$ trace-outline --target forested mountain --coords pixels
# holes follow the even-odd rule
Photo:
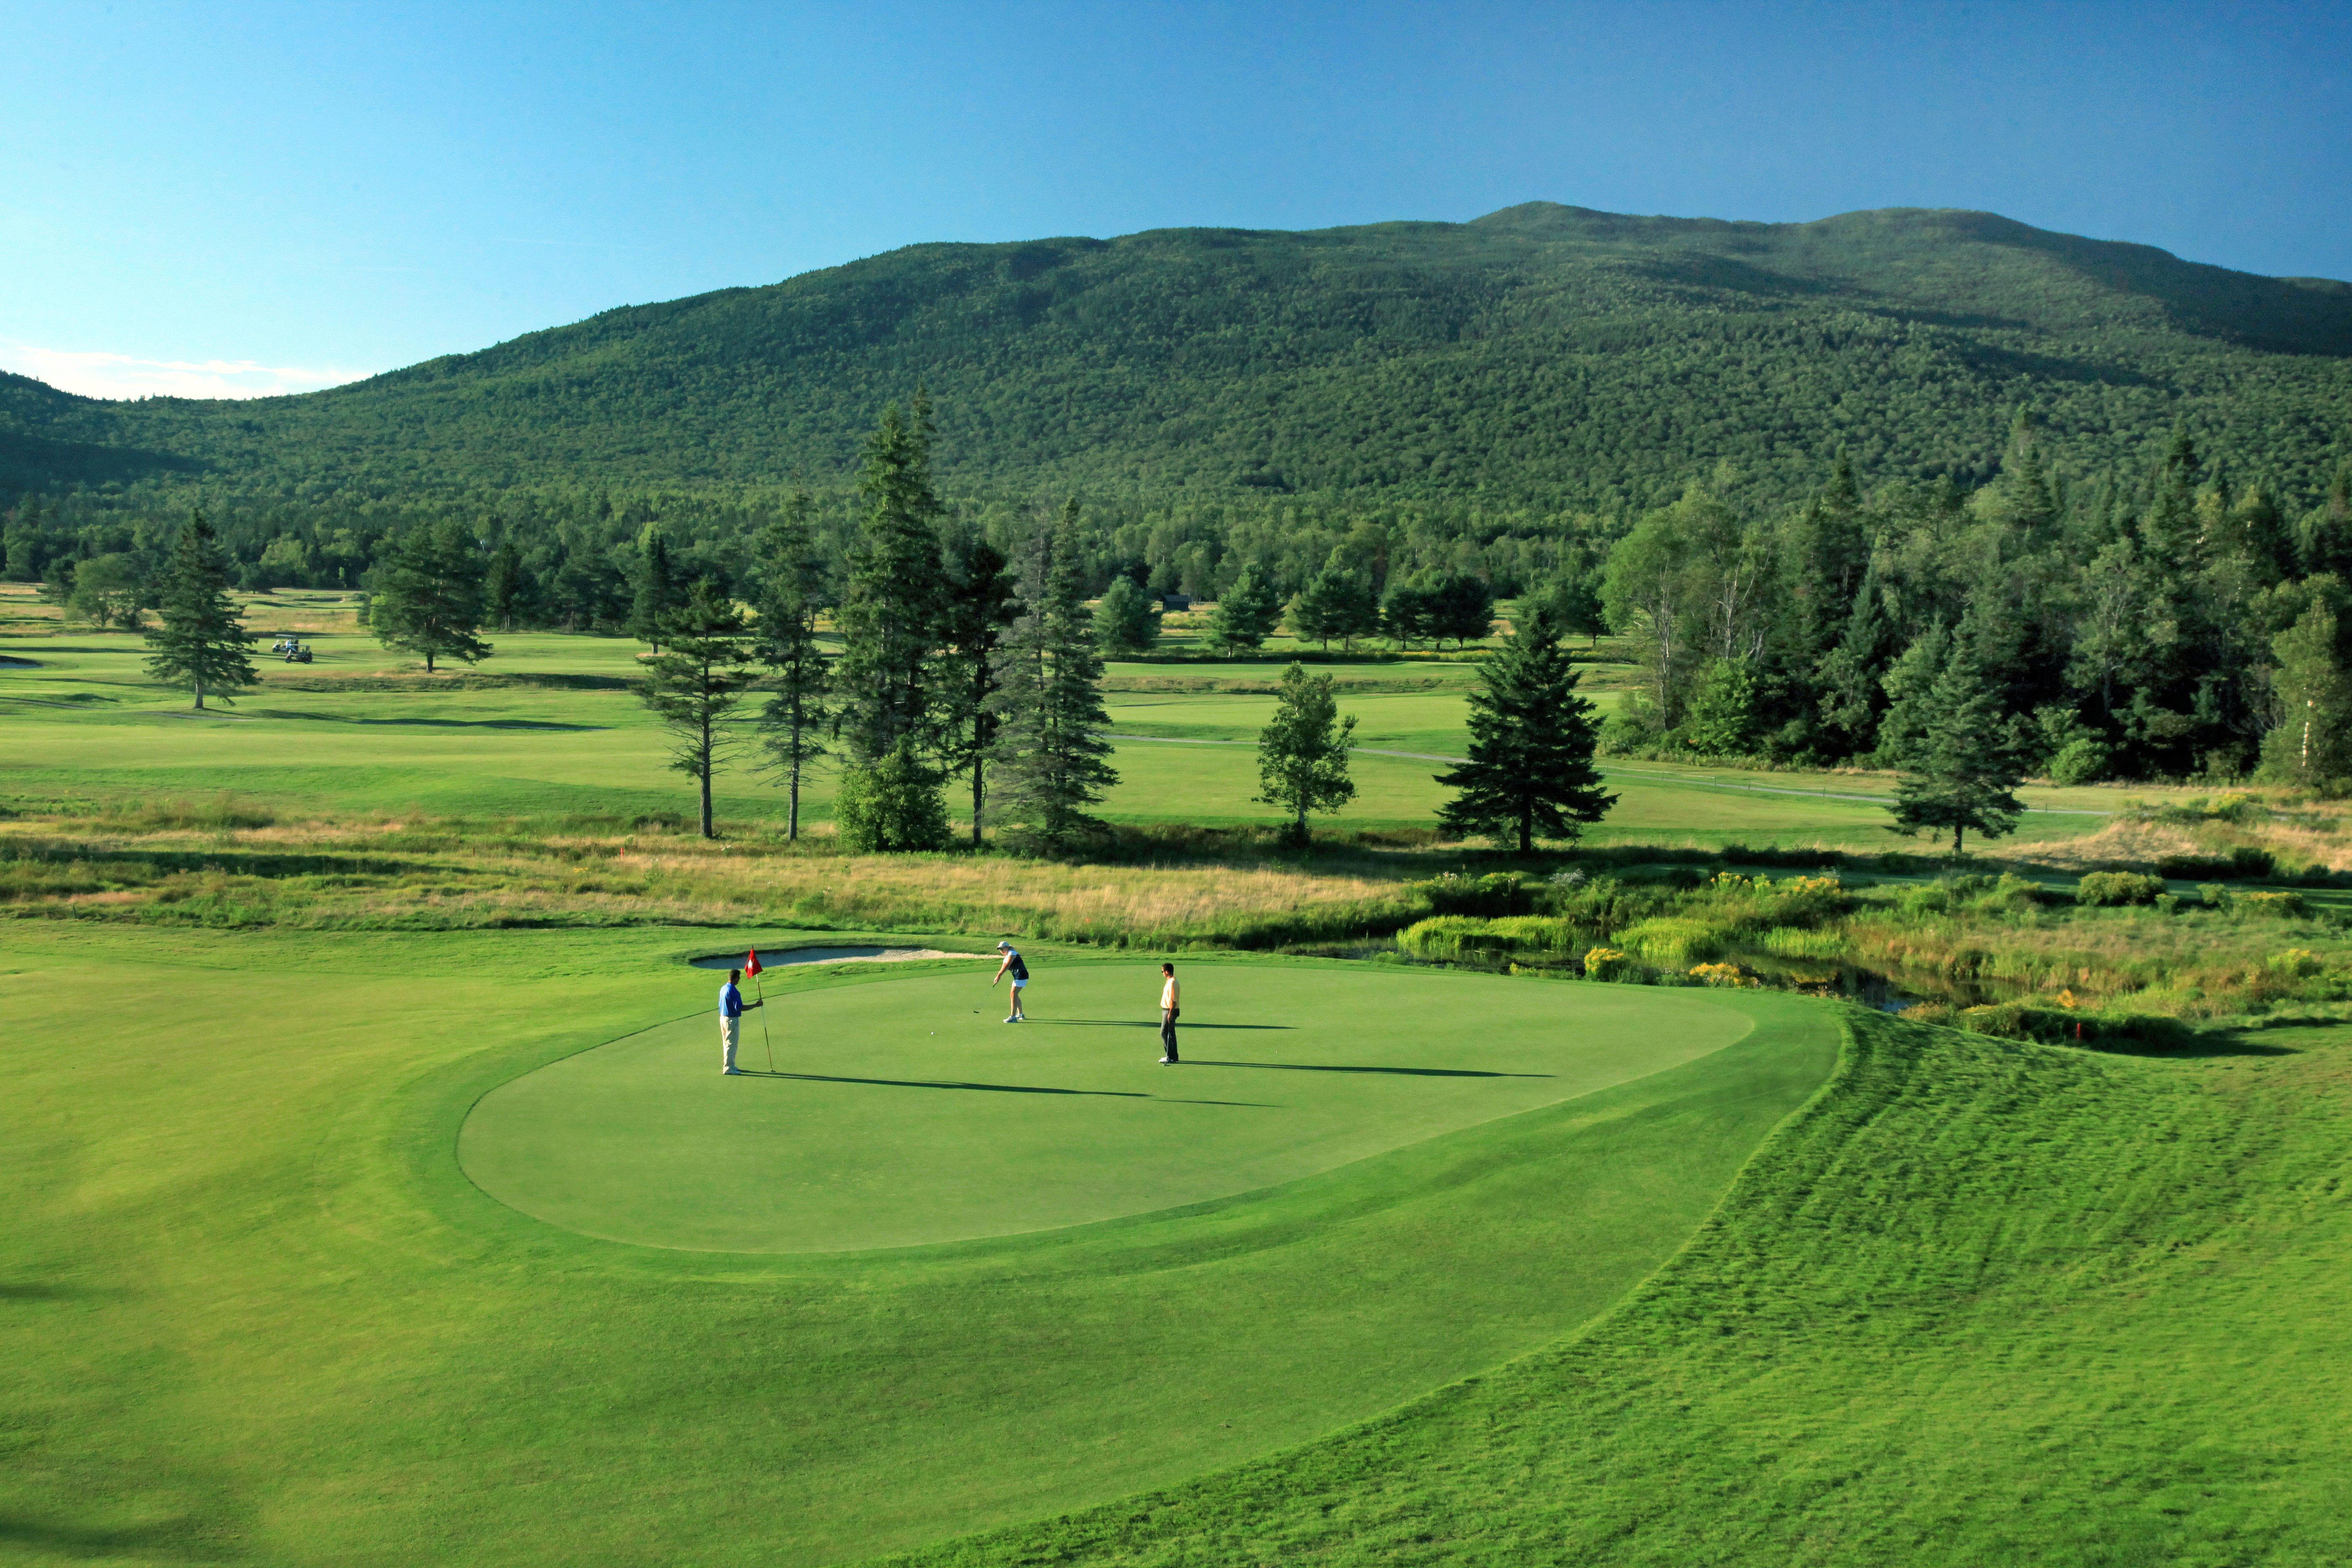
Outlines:
[[[800,478],[822,491],[844,485],[880,405],[925,383],[941,410],[940,471],[955,494],[1022,500],[1066,489],[1145,505],[1291,495],[1622,514],[1668,500],[1692,478],[1716,472],[1727,500],[1769,505],[1806,494],[1841,449],[1870,481],[1948,477],[1973,489],[1995,472],[2014,408],[2032,405],[2060,475],[2144,469],[2177,423],[2292,509],[2315,503],[2352,447],[2352,284],[2236,274],[2145,247],[2047,233],[1988,214],[1895,208],[1795,225],[1631,217],[1536,202],[1465,224],[1396,223],[1305,233],[1191,229],[1006,245],[921,245],[778,283],[631,308],[319,394],[245,403],[91,401],[0,375],[0,493],[74,487],[157,500],[194,485],[254,500],[445,501],[530,489],[756,492]]]

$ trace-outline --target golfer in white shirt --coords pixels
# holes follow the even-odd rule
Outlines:
[[[1181,1060],[1178,1049],[1176,1025],[1181,1010],[1181,991],[1172,963],[1162,963],[1163,984],[1160,998],[1161,1019],[1160,1034],[1163,1044],[1163,1055],[1160,1059],[1161,1065],[1179,1065]]]

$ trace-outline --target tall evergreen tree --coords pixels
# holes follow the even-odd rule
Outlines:
[[[1578,694],[1579,673],[1559,644],[1560,628],[1539,608],[1481,660],[1479,688],[1468,694],[1468,761],[1434,782],[1459,793],[1439,811],[1440,826],[1454,834],[1515,837],[1519,854],[1530,854],[1535,838],[1573,839],[1583,824],[1597,823],[1618,798],[1601,790],[1601,777],[1593,762],[1598,735],[1592,703]]]
[[[1840,755],[1867,755],[1876,746],[1879,720],[1885,707],[1885,674],[1895,631],[1885,608],[1882,581],[1874,557],[1866,564],[1839,643],[1820,663],[1815,678],[1821,694],[1819,709],[1822,724]]]
[[[783,515],[762,530],[754,542],[761,582],[753,644],[754,655],[769,672],[772,695],[758,715],[759,733],[768,769],[788,790],[787,838],[797,842],[802,789],[806,772],[828,752],[822,740],[830,719],[831,674],[817,638],[816,621],[824,605],[825,574],[808,518],[810,499],[803,492],[790,499]]]
[[[1255,561],[1246,563],[1213,609],[1210,624],[1210,641],[1220,649],[1255,649],[1272,634],[1279,624],[1283,603]]]
[[[700,836],[715,838],[711,783],[717,768],[738,746],[735,711],[752,679],[747,668],[753,657],[740,610],[712,579],[701,579],[659,630],[665,650],[645,658],[641,699],[673,735],[670,766],[693,777],[698,784]]]
[[[1035,842],[1056,848],[1096,824],[1085,808],[1100,801],[1118,779],[1108,760],[1113,747],[1103,736],[1109,722],[1098,688],[1103,668],[1084,596],[1078,502],[1070,500],[1057,525],[1041,531],[1023,552],[1020,568],[1022,608],[1005,640],[1002,684],[992,703],[1000,723],[990,751],[995,782],[993,816],[1024,825]]]
[[[247,654],[255,639],[242,627],[237,610],[228,596],[228,568],[214,531],[199,511],[181,529],[164,574],[159,596],[160,625],[144,638],[153,652],[146,665],[156,679],[191,687],[195,710],[204,710],[207,692],[231,702],[228,692],[257,684],[258,679]]]
[[[931,480],[928,418],[920,407],[911,420],[893,404],[866,440],[858,489],[866,504],[861,531],[850,552],[836,622],[843,644],[835,687],[844,695],[836,723],[854,766],[871,766],[905,745],[918,757],[928,758],[939,749],[940,712],[935,704],[939,650],[947,595],[938,527],[943,511]]]
[[[1004,556],[984,538],[973,535],[961,542],[954,566],[944,628],[946,679],[944,686],[949,706],[947,754],[951,767],[968,773],[971,791],[971,838],[974,848],[982,845],[985,817],[987,761],[1000,721],[992,701],[1002,685],[1005,632],[1019,617],[1014,582]]]
[[[1357,794],[1349,771],[1349,744],[1356,723],[1355,716],[1338,716],[1332,675],[1307,676],[1302,665],[1294,662],[1286,668],[1280,685],[1276,713],[1259,737],[1258,758],[1262,789],[1256,800],[1291,811],[1293,818],[1283,837],[1294,846],[1304,847],[1311,839],[1307,819],[1310,812],[1335,813]]]
[[[643,538],[629,625],[630,634],[659,652],[661,629],[680,605],[685,596],[678,583],[665,536],[657,524],[648,524]]]
[[[2013,792],[2022,778],[2013,752],[2003,740],[2003,715],[1998,691],[1983,674],[1972,646],[1957,638],[1927,697],[1925,730],[1907,755],[1892,809],[1898,833],[1935,835],[1950,831],[1954,857],[1963,854],[1965,835],[1971,829],[1990,839],[2012,832],[2024,808]]]
[[[510,538],[502,540],[491,554],[485,581],[485,612],[488,623],[506,632],[515,630],[527,612],[530,591],[530,576],[519,548]]]
[[[428,674],[435,669],[436,658],[473,664],[491,655],[493,647],[476,637],[484,617],[483,573],[472,532],[456,517],[417,524],[394,544],[379,574],[370,623],[378,639],[389,647],[424,656]]]

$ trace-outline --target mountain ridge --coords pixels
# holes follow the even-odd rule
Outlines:
[[[766,283],[613,310],[320,392],[239,402],[85,400],[21,377],[0,381],[0,484],[259,487],[385,495],[553,485],[748,486],[843,482],[879,405],[926,383],[941,408],[940,468],[951,485],[978,493],[1079,488],[1142,496],[1376,495],[1555,507],[1637,505],[1727,461],[1759,493],[1786,493],[1845,448],[1884,478],[1981,477],[2018,403],[2042,409],[2062,460],[2084,474],[2134,461],[2177,420],[2243,454],[2284,488],[2310,489],[2352,449],[2352,284],[2232,272],[2132,242],[2088,239],[1969,209],[1885,208],[1792,224],[1628,215],[1531,201],[1459,224],[1411,220],[1303,231],[1194,227],[996,243],[928,242]]]

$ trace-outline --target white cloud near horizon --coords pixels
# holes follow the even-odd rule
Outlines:
[[[89,397],[120,400],[157,395],[205,399],[245,399],[313,391],[358,380],[375,373],[359,370],[267,366],[252,361],[168,361],[110,353],[59,350],[0,340],[0,368],[38,379],[56,388]]]

